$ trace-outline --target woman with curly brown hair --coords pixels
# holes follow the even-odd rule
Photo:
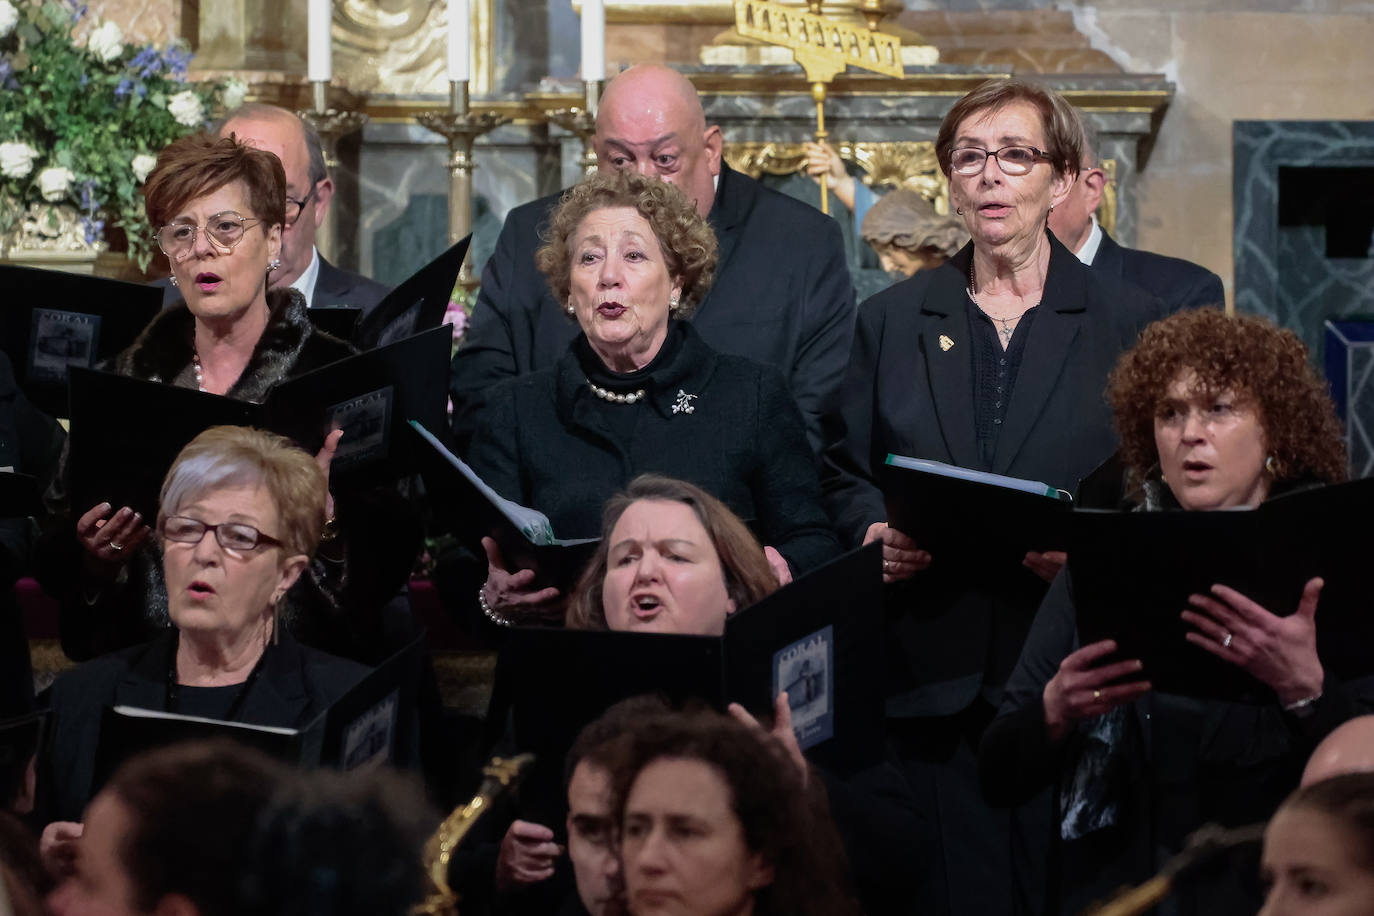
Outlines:
[[[613,803],[618,823],[627,908],[635,916],[710,916],[729,913],[738,916],[857,916],[859,907],[845,889],[844,858],[833,824],[806,789],[799,771],[776,739],[728,717],[709,712],[668,714],[636,724],[608,753],[613,763]]]
[[[547,242],[537,253],[537,265],[581,332],[554,367],[504,382],[488,395],[467,455],[471,467],[501,495],[544,512],[561,538],[599,535],[603,503],[639,473],[654,472],[696,483],[744,518],[755,519],[779,581],[816,566],[839,551],[820,500],[818,479],[799,412],[781,376],[774,369],[710,349],[684,319],[709,288],[717,259],[715,236],[706,222],[677,187],[631,172],[594,175],[569,191],[553,215]],[[488,618],[500,624],[562,617],[562,596],[553,588],[533,589],[533,571],[508,569],[494,542],[486,542],[490,570],[478,598]]]
[[[1275,699],[1269,706],[1202,700],[1152,691],[1138,660],[1118,658],[1111,639],[1079,647],[1071,576],[1060,574],[1038,612],[997,718],[981,743],[980,768],[984,794],[996,804],[1019,804],[1047,788],[1058,788],[1058,811],[1046,811],[1054,833],[1039,836],[1057,861],[1038,904],[1053,912],[1076,912],[1085,904],[1124,883],[1137,883],[1156,872],[1160,856],[1180,849],[1187,834],[1208,820],[1237,825],[1261,820],[1295,783],[1308,750],[1341,721],[1374,708],[1374,694],[1365,683],[1336,683],[1318,657],[1315,618],[1323,580],[1309,580],[1295,608],[1266,608],[1221,583],[1182,611],[1190,643],[1248,672],[1272,689]],[[1133,501],[1142,512],[1169,509],[1200,511],[1253,508],[1280,492],[1343,481],[1346,461],[1342,433],[1326,388],[1297,336],[1260,318],[1205,309],[1179,313],[1149,326],[1112,372],[1107,394],[1115,413]],[[1183,913],[1210,906],[1200,898],[1178,903]]]

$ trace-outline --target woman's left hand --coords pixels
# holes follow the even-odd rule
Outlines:
[[[1190,595],[1193,609],[1182,611],[1182,619],[1197,630],[1186,634],[1187,640],[1214,655],[1245,670],[1274,689],[1282,705],[1286,706],[1320,694],[1325,673],[1317,653],[1315,615],[1324,581],[1315,577],[1306,583],[1297,611],[1288,617],[1279,617],[1237,591],[1222,585],[1213,585],[1211,595]]]
[[[787,692],[782,690],[775,700],[774,711],[775,715],[773,728],[769,734],[781,743],[790,758],[798,768],[804,787],[809,780],[809,766],[800,747],[792,726],[791,708]],[[727,708],[728,714],[743,724],[762,732],[766,731],[759,721],[741,705],[737,703],[730,703]]]
[[[773,546],[768,546],[764,549],[767,560],[780,586],[785,586],[794,580],[787,562]]]
[[[315,457],[317,464],[324,474],[328,483],[331,464],[344,433],[344,429],[335,429],[328,434],[320,450]],[[326,498],[326,519],[333,521],[335,512],[334,500],[331,491],[327,489]]]

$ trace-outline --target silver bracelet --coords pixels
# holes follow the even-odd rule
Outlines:
[[[1297,714],[1301,718],[1309,714],[1313,711],[1309,708],[1323,697],[1320,691],[1316,694],[1296,701],[1283,707],[1285,712]]]
[[[479,601],[479,605],[485,617],[494,624],[504,627],[511,627],[515,626],[515,622],[494,610],[488,603],[485,597],[485,584],[479,587],[478,597]]]

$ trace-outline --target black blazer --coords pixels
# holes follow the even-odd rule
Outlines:
[[[838,439],[827,449],[822,476],[828,505],[843,539],[857,546],[871,523],[887,520],[883,497],[875,481],[888,452],[969,467],[978,467],[973,398],[974,380],[966,279],[973,246],[969,245],[943,266],[916,274],[863,303],[834,432]],[[990,471],[1032,479],[1072,491],[1078,480],[1111,455],[1116,446],[1110,411],[1103,394],[1107,375],[1143,325],[1159,316],[1159,305],[1142,292],[1089,269],[1051,236],[1052,253],[1041,307],[1032,326]],[[946,715],[967,707],[985,686],[998,689],[1014,664],[1034,609],[1044,595],[1044,584],[1026,569],[997,571],[936,556],[930,569],[891,591],[890,716]],[[946,350],[939,345],[942,335],[954,343]]]
[[[708,218],[720,245],[714,285],[690,319],[705,341],[720,352],[744,356],[780,370],[805,420],[813,448],[819,448],[820,421],[842,377],[852,335],[854,296],[837,223],[813,208],[772,191],[723,164],[715,200]],[[511,210],[483,274],[482,285],[463,342],[454,358],[450,386],[454,404],[454,428],[461,449],[471,436],[484,395],[499,381],[550,367],[560,359],[577,332],[534,264],[534,253],[559,198],[557,194]]]
[[[1224,285],[1218,275],[1190,261],[1121,246],[1104,231],[1100,244],[1091,266],[1140,288],[1161,301],[1167,314],[1190,308],[1209,306],[1225,307]]]
[[[101,719],[106,706],[125,705],[161,711],[166,709],[166,679],[173,632],[169,627],[149,642],[86,662],[55,680],[49,696],[51,740],[39,793],[49,820],[80,820],[83,808],[90,799]],[[309,723],[367,674],[367,667],[304,647],[283,633],[278,645],[267,647],[264,667],[246,695],[238,720],[246,723],[283,727],[299,727]]]
[[[599,537],[604,502],[640,473],[655,472],[687,480],[714,494],[744,519],[755,519],[765,544],[776,547],[798,576],[840,552],[821,504],[817,470],[796,409],[777,371],[743,358],[715,353],[688,324],[674,322],[670,332],[684,334],[678,356],[648,379],[646,402],[621,408],[638,412],[638,424],[627,441],[605,426],[579,360],[570,346],[555,367],[503,382],[490,393],[471,445],[469,460],[474,471],[503,496],[546,513],[558,537]],[[679,391],[696,395],[691,412],[675,411]]]
[[[389,291],[389,287],[361,275],[336,267],[321,255],[319,268],[311,306],[348,305],[361,307],[364,316],[370,313]],[[162,278],[151,284],[163,288],[163,307],[166,308],[184,299],[178,288],[173,286],[167,278]]]

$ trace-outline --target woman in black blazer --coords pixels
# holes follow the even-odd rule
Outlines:
[[[893,453],[1039,481],[1067,490],[1115,450],[1109,410],[1102,394],[1109,370],[1142,326],[1158,315],[1158,304],[1085,269],[1045,228],[1049,210],[1068,194],[1079,168],[1080,130],[1068,102],[1050,91],[1013,79],[986,82],[955,104],[938,132],[937,155],[950,184],[950,201],[967,225],[973,241],[947,263],[894,286],[864,303],[823,474],[828,506],[841,534],[853,545],[882,540],[890,626],[888,722],[914,790],[940,826],[945,862],[942,879],[919,893],[930,912],[985,913],[1013,911],[1010,885],[986,877],[1009,874],[1011,840],[1008,814],[989,810],[978,797],[975,768],[979,736],[993,714],[1036,607],[1063,556],[1031,553],[1022,564],[1000,568],[979,556],[934,556],[890,525],[877,474],[887,455]]]
[[[711,349],[683,318],[709,289],[716,258],[715,236],[684,195],[673,186],[629,172],[593,176],[569,192],[552,218],[549,242],[538,253],[538,265],[582,331],[555,367],[502,383],[488,395],[467,458],[473,469],[502,496],[544,512],[559,538],[594,537],[600,532],[602,505],[639,473],[652,472],[687,480],[712,494],[743,518],[753,520],[779,581],[785,582],[839,552],[821,503],[817,469],[808,448],[802,418],[780,375],[774,369]],[[486,542],[490,570],[479,599],[489,619],[502,624],[535,617],[561,618],[561,597],[554,588],[533,590],[530,570],[507,570],[495,544]]]
[[[309,562],[324,526],[327,482],[314,458],[277,435],[228,425],[207,430],[182,449],[163,483],[158,522],[172,626],[147,643],[90,661],[57,678],[50,699],[53,740],[39,788],[41,811],[60,821],[76,820],[90,796],[104,707],[118,705],[267,726],[303,727],[364,675],[365,667],[301,646],[279,632],[278,604]],[[49,829],[55,837],[70,833],[57,825]]]

